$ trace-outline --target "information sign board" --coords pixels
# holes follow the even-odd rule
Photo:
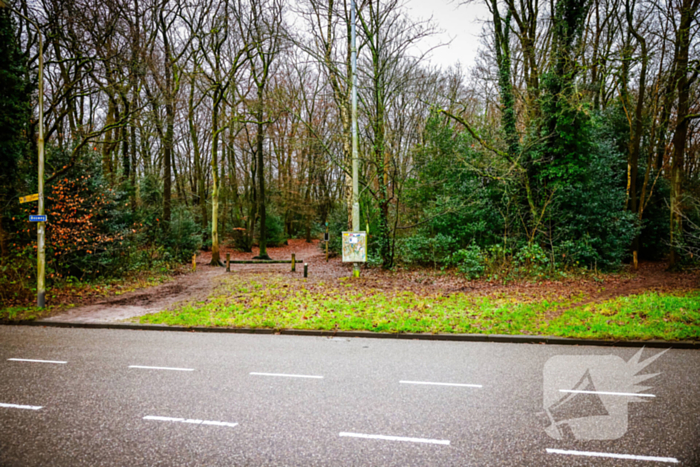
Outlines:
[[[367,239],[366,232],[362,231],[356,232],[342,232],[342,262],[366,262]]]

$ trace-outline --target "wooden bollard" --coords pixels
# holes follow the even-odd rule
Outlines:
[[[296,264],[295,253],[292,253],[291,270],[291,272],[295,272],[296,266]]]
[[[196,254],[193,254],[192,259],[192,272],[195,272],[196,270]]]
[[[226,253],[226,272],[230,272],[230,253]]]
[[[307,278],[308,276],[308,263],[304,263],[304,278]]]

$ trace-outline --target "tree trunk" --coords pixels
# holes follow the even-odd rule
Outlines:
[[[259,244],[259,253],[256,259],[269,259],[266,249],[266,213],[265,190],[264,167],[263,147],[264,141],[264,125],[263,121],[264,87],[259,85],[257,94],[258,100],[257,124],[256,147],[258,187],[258,213],[260,217]]]
[[[218,86],[214,93],[214,99],[212,113],[212,152],[211,156],[212,174],[212,220],[211,224],[212,246],[212,254],[211,265],[217,266],[221,264],[220,257],[220,252],[218,228],[219,193],[220,187],[218,161],[219,107],[221,90]]]
[[[165,137],[163,143],[164,148],[163,153],[163,225],[168,230],[171,217],[171,209],[172,177],[171,170],[174,134],[174,121],[175,117],[174,104],[174,89],[172,71],[173,65],[169,40],[162,9],[160,15],[160,23],[164,45],[164,57],[163,61],[165,78],[165,84],[164,95],[166,115],[166,126]]]
[[[691,81],[686,74],[688,70],[691,26],[700,4],[700,0],[683,0],[681,8],[681,20],[676,34],[677,44],[675,61],[676,79],[678,93],[677,122],[673,140],[674,151],[671,172],[671,202],[670,225],[670,240],[671,246],[670,267],[677,267],[681,258],[676,246],[682,239],[682,184],[684,176],[684,157],[687,140],[689,123],[688,115],[689,113]]]
[[[634,126],[630,135],[628,161],[630,176],[630,210],[638,215],[640,222],[642,217],[643,207],[638,205],[637,181],[641,140],[643,128],[643,112],[646,87],[646,77],[648,62],[647,44],[645,38],[634,29],[633,6],[631,10],[628,5],[627,10],[628,24],[631,32],[641,47],[641,53],[642,65],[640,73],[638,88],[639,90],[634,119]],[[639,251],[639,235],[636,235],[633,241],[632,249],[635,253]]]

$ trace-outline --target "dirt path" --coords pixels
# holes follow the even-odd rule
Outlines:
[[[138,290],[109,298],[87,306],[73,308],[63,313],[44,319],[48,321],[54,321],[84,323],[101,323],[121,321],[126,319],[160,311],[165,309],[178,302],[189,300],[205,299],[218,281],[217,279],[224,274],[225,269],[199,265],[196,273],[177,276],[174,280],[154,287]]]
[[[175,277],[172,281],[153,287],[142,289],[97,301],[88,305],[75,307],[45,319],[51,321],[82,323],[102,323],[117,322],[164,310],[179,302],[197,300],[205,300],[225,273],[225,268],[209,266],[211,259],[211,252],[201,252],[197,258],[197,271]],[[307,243],[303,240],[291,240],[283,247],[269,249],[270,256],[274,259],[291,259],[291,254],[295,253],[298,259],[308,263],[314,277],[341,277],[347,274],[345,270],[349,268],[337,260],[326,263],[325,256],[318,246],[318,241]],[[290,264],[232,264],[232,274],[251,274],[275,272],[283,274],[290,273]],[[223,259],[228,252],[234,260],[250,260],[259,252],[256,247],[248,254],[223,247],[221,251]],[[298,264],[297,275],[303,271],[303,264]]]

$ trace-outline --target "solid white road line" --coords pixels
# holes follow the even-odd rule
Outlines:
[[[142,366],[136,365],[130,365],[129,368],[145,369],[162,370],[183,371],[194,371],[194,369],[185,368],[163,367]]]
[[[669,457],[642,456],[625,454],[619,454],[599,452],[573,451],[557,449],[552,449],[546,448],[547,453],[554,454],[573,455],[578,456],[599,457],[612,458],[645,461],[651,461],[669,463],[679,463],[678,459]]]
[[[442,440],[432,439],[416,438],[406,437],[390,436],[380,435],[364,434],[356,433],[342,432],[338,434],[341,437],[351,437],[369,439],[373,439],[393,441],[398,441],[433,444],[446,445],[450,444],[450,440]]]
[[[269,373],[251,372],[250,375],[267,376],[287,377],[302,378],[306,378],[321,379],[325,378],[323,376],[309,375],[285,374],[271,373]]]
[[[472,384],[451,383],[431,382],[409,381],[405,381],[403,380],[399,383],[406,384],[427,385],[448,386],[463,387],[482,388],[482,385]]]
[[[42,406],[37,406],[21,405],[4,403],[0,403],[0,407],[7,408],[25,409],[30,410],[37,410],[42,409]]]
[[[67,364],[67,361],[51,361],[45,360],[27,359],[11,358],[6,359],[9,361],[28,362],[44,363],[61,364]]]
[[[210,425],[217,426],[234,427],[238,425],[238,423],[234,423],[217,421],[213,421],[193,419],[175,418],[170,417],[154,416],[146,416],[142,418],[145,420],[150,420],[172,422],[186,423],[190,424],[203,425]]]
[[[572,393],[591,394],[614,395],[619,396],[642,397],[657,397],[653,394],[639,393],[628,393],[614,392],[598,391],[576,390],[570,390],[560,389],[559,392]]]

